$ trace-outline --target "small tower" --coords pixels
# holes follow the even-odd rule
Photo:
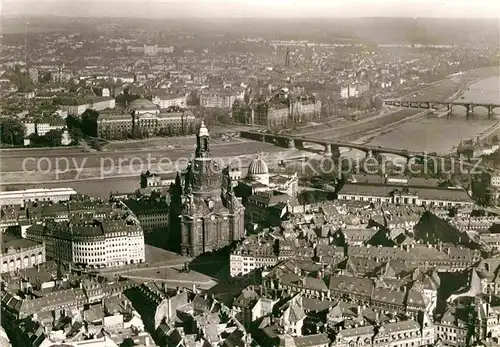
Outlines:
[[[205,125],[203,119],[198,130],[197,137],[197,146],[195,155],[198,158],[208,157],[210,153],[209,146],[209,134],[208,130]]]

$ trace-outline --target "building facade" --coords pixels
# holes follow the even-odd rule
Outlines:
[[[301,96],[294,96],[289,93],[288,89],[284,88],[278,94],[268,98],[259,97],[253,100],[239,101],[235,102],[232,109],[233,113],[233,117],[236,122],[247,124],[268,126],[269,127],[282,127],[293,124],[304,123],[321,115],[322,102],[315,97]]]
[[[118,111],[108,110],[104,112],[100,112],[97,122],[97,133],[99,137],[110,139],[123,139],[133,134],[140,134],[149,136],[158,135],[174,135],[193,134],[197,124],[197,118],[189,111],[160,112],[159,108],[152,102],[146,99],[138,99],[130,103],[127,110]]]
[[[7,205],[19,205],[23,208],[27,202],[36,202],[41,201],[54,202],[65,201],[69,200],[71,196],[78,194],[76,191],[70,188],[55,188],[51,189],[45,188],[36,188],[34,189],[28,189],[16,191],[10,191],[0,192],[0,205],[4,206]]]
[[[121,219],[117,220],[92,221],[75,223],[71,222],[48,222],[44,225],[38,224],[26,229],[26,238],[38,242],[43,242],[46,246],[47,257],[65,262],[84,264],[92,268],[103,268],[145,262],[144,233],[139,223],[131,223]]]
[[[230,109],[233,105],[237,98],[237,94],[227,91],[203,91],[200,95],[200,105],[204,107],[215,108],[223,108]]]
[[[39,265],[46,261],[45,245],[41,243],[38,243],[23,239],[18,239],[3,233],[2,238],[1,260],[2,262],[1,273],[12,272],[19,270],[25,269]]]
[[[85,112],[88,109],[99,111],[109,108],[114,109],[116,105],[115,103],[115,99],[111,97],[95,97],[88,99],[83,100],[71,99],[57,99],[55,100],[60,106],[62,110],[68,113],[68,115],[79,116]]]
[[[469,195],[464,189],[455,187],[443,187],[413,184],[409,179],[396,179],[388,178],[377,182],[363,182],[349,181],[338,190],[337,194],[339,200],[363,201],[368,202],[435,207],[472,207],[474,203]]]
[[[169,94],[167,95],[159,95],[155,96],[152,100],[153,103],[159,106],[160,109],[167,109],[172,107],[176,107],[185,108],[187,103],[186,99],[187,99],[185,95]]]
[[[197,135],[197,146],[194,158],[182,175],[178,175],[176,182],[171,190],[172,209],[170,226],[173,231],[177,224],[181,233],[179,239],[182,253],[193,257],[206,252],[210,252],[229,245],[234,241],[239,240],[245,236],[244,221],[244,207],[231,189],[222,197],[221,176],[221,170],[210,154],[208,130],[202,122]]]

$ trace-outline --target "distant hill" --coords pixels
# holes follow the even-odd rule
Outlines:
[[[219,35],[234,37],[246,36],[285,40],[307,40],[327,43],[353,41],[365,43],[406,44],[453,44],[460,45],[469,44],[498,46],[499,38],[497,19],[454,19],[432,18],[275,18],[271,20],[267,18],[179,18],[159,19],[119,18],[76,18],[47,16],[29,18],[29,33],[57,32],[94,31],[99,24],[117,23],[126,28],[140,28],[147,31],[163,31],[173,33],[188,32],[200,37]],[[3,17],[3,34],[24,33],[24,17]]]

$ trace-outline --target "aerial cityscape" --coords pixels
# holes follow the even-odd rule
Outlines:
[[[88,2],[47,0],[38,2],[6,1],[1,10],[0,111],[1,347],[437,347],[500,346],[500,36],[499,5],[494,1],[351,1],[227,1]]]

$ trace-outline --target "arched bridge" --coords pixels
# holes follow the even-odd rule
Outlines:
[[[491,117],[494,113],[494,109],[500,107],[500,104],[492,103],[477,103],[457,101],[452,101],[448,102],[444,101],[433,101],[411,100],[384,100],[384,104],[387,105],[401,107],[421,108],[432,109],[440,109],[446,107],[448,111],[452,111],[454,106],[460,106],[465,108],[468,115],[474,112],[474,109],[480,107],[486,109],[488,113],[488,117]]]
[[[380,154],[390,154],[400,156],[408,159],[418,157],[423,158],[427,156],[422,152],[412,152],[402,149],[387,148],[373,145],[361,144],[335,140],[324,140],[316,138],[297,136],[274,134],[265,132],[251,131],[241,131],[241,137],[261,142],[266,142],[275,144],[275,145],[292,149],[306,149],[304,143],[320,145],[324,147],[324,152],[325,156],[340,156],[340,148],[346,148],[358,150],[364,152],[368,156]]]
[[[304,143],[318,144],[324,146],[324,155],[333,157],[340,156],[340,148],[347,148],[359,150],[363,152],[368,156],[383,154],[391,154],[406,158],[408,163],[411,159],[425,162],[428,160],[452,160],[453,164],[453,158],[449,156],[444,156],[434,153],[418,152],[401,149],[388,148],[370,145],[353,143],[335,140],[325,140],[314,138],[277,134],[255,131],[241,131],[241,137],[261,142],[271,143],[277,146],[293,149],[305,149]],[[459,161],[467,168],[471,168],[474,170],[487,171],[488,169],[473,162]]]

